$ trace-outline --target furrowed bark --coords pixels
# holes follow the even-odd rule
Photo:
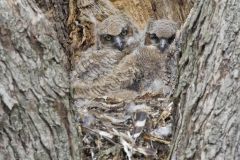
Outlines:
[[[69,2],[64,0],[50,0],[52,1],[46,0],[33,0],[35,1],[37,5],[50,21],[52,22],[54,30],[56,31],[58,40],[63,47],[66,52],[69,53],[69,43],[68,45],[69,38],[67,24],[67,18],[69,14]]]
[[[240,38],[239,34],[240,28],[240,5],[238,1],[229,1],[225,0],[213,1],[198,0],[193,8],[181,34],[182,44],[182,56],[180,60],[180,75],[178,83],[176,96],[179,101],[176,115],[177,125],[171,157],[173,159],[201,159],[205,160],[210,159],[240,159],[240,134],[239,130],[240,124],[240,83],[239,79],[240,65]]]
[[[54,25],[47,19],[50,18],[37,7],[36,3],[30,0],[19,0],[15,1],[3,0],[0,3],[0,98],[0,159],[70,159],[80,159],[79,150],[80,145],[77,131],[74,125],[73,113],[70,106],[69,97],[68,63],[68,58],[58,40],[59,36],[54,29]]]

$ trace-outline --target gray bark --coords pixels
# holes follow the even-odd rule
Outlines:
[[[224,0],[214,1],[198,0],[190,13],[190,16],[185,25],[182,33],[180,37],[182,41],[182,56],[180,60],[180,75],[178,83],[176,96],[178,100],[177,105],[176,122],[177,126],[173,143],[171,159],[200,159],[204,160],[211,159],[240,159],[240,134],[239,130],[240,124],[240,83],[239,79],[240,67],[240,5],[239,1],[231,0],[233,1]]]
[[[68,36],[67,21],[67,17],[69,13],[69,2],[64,0],[50,0],[52,1],[46,0],[34,0],[34,3],[35,1],[37,5],[46,16],[53,25],[53,27],[57,34],[57,38],[60,43],[64,49],[64,50],[69,51],[68,43],[67,42],[69,37]]]
[[[80,159],[79,150],[80,145],[77,131],[74,125],[73,114],[70,104],[69,96],[68,63],[67,55],[64,53],[63,48],[60,44],[58,38],[61,37],[55,30],[60,23],[56,23],[52,24],[49,20],[49,14],[44,14],[36,5],[36,3],[30,0],[16,0],[18,1],[1,0],[0,3],[0,159],[8,160],[19,159]]]

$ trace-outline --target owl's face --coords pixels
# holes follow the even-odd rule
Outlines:
[[[175,35],[173,35],[170,37],[159,37],[154,33],[150,34],[152,33],[147,33],[147,36],[146,34],[148,41],[149,42],[145,45],[151,45],[156,47],[162,52],[164,52],[169,46],[173,41],[175,37]]]
[[[98,49],[116,49],[121,51],[128,50],[131,48],[133,48],[132,46],[135,41],[138,31],[134,25],[125,17],[121,16],[110,16],[101,23],[98,25],[97,32],[97,43]]]
[[[176,32],[178,27],[176,23],[172,21],[168,20],[159,20],[151,22],[150,22],[145,35],[145,45],[149,46],[153,46],[158,48],[162,53],[166,51],[172,43],[174,41]]]
[[[125,49],[124,48],[128,47],[128,42],[130,38],[131,40],[133,33],[132,29],[128,26],[125,27],[123,27],[120,33],[116,35],[110,33],[108,34],[101,34],[99,35],[100,37],[101,44],[104,45],[104,48],[110,48],[117,49],[121,51]]]

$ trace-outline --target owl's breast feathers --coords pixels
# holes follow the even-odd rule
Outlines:
[[[81,81],[86,83],[87,84],[92,84],[92,82],[97,80],[104,76],[105,75],[111,72],[114,67],[118,64],[125,55],[126,54],[117,50],[105,49],[101,50],[95,50],[91,51],[91,50],[80,53],[82,54],[74,59],[73,65],[74,63],[72,74],[72,81],[80,80]]]

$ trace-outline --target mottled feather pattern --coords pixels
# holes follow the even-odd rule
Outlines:
[[[125,89],[130,85],[132,84],[134,80],[140,73],[138,67],[135,67],[136,63],[132,57],[134,55],[127,55],[129,56],[125,56],[121,63],[112,71],[112,74],[109,74],[100,79],[95,83],[89,86],[86,85],[78,82],[73,85],[74,89],[74,98],[95,98],[99,96],[104,96],[111,93],[112,92],[120,91],[121,89]]]
[[[147,29],[147,31],[148,33],[155,34],[159,37],[162,37],[169,38],[176,33],[176,32],[178,28],[178,26],[176,22],[170,20],[164,19],[160,19],[162,20],[150,21]]]
[[[103,96],[110,95],[114,92],[121,92],[121,90],[132,90],[136,92],[141,93],[146,91],[150,91],[164,92],[164,94],[171,94],[172,80],[172,73],[175,69],[174,62],[174,56],[170,52],[170,47],[168,46],[164,51],[160,51],[157,45],[153,45],[149,44],[148,46],[139,46],[135,48],[130,48],[135,51],[131,51],[127,54],[120,51],[116,52],[110,49],[102,49],[97,52],[104,52],[101,54],[94,54],[94,51],[90,56],[86,56],[86,61],[84,58],[80,58],[80,62],[79,66],[82,66],[77,69],[80,80],[73,84],[74,94],[74,98],[95,98],[99,96]],[[171,38],[171,36],[175,34],[177,28],[175,22],[167,20],[157,20],[149,24],[148,29],[145,33],[154,33],[165,38]],[[108,21],[109,19],[104,22],[112,23],[115,20]],[[87,81],[89,82],[90,85],[86,85]],[[103,30],[103,28],[99,28],[99,30]]]
[[[140,85],[140,90],[147,90],[148,88],[151,84],[156,78],[162,78],[163,76],[166,72],[166,67],[165,63],[167,56],[166,54],[163,54],[157,49],[158,48],[145,46],[146,47],[141,47],[137,50],[135,51],[137,52],[136,54],[137,64],[142,72],[143,78]]]
[[[105,34],[117,35],[121,33],[123,27],[124,27],[128,24],[130,24],[129,20],[126,16],[120,15],[113,15],[104,20],[101,24],[97,26],[98,33]]]
[[[78,80],[82,80],[82,82],[89,83],[93,83],[91,82],[96,81],[101,77],[111,72],[113,67],[119,63],[124,56],[126,54],[116,50],[105,49],[103,50],[89,51],[83,52],[81,56],[76,59],[74,63],[75,63],[73,70],[72,79],[72,81]]]
[[[105,76],[100,80],[90,86],[87,86],[83,84],[79,86],[79,82],[75,87],[75,98],[92,97],[102,96],[117,91],[121,92],[121,88],[122,89],[132,88],[129,86],[133,85],[136,79],[140,79],[139,84],[141,90],[146,90],[150,85],[152,81],[156,78],[163,76],[165,72],[165,65],[161,62],[167,57],[165,54],[161,54],[160,51],[155,48],[151,47],[140,47],[132,54],[125,56],[122,60],[120,64],[115,67],[111,74]],[[140,89],[136,89],[137,92]]]

